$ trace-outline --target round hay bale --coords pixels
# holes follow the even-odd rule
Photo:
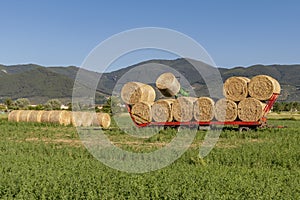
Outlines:
[[[180,84],[177,79],[174,75],[175,74],[169,73],[164,73],[160,75],[156,81],[156,86],[164,96],[169,97],[175,96],[180,90]]]
[[[29,116],[28,118],[28,122],[39,122],[40,124],[42,115],[44,112],[45,111],[32,111]]]
[[[81,118],[82,116],[82,122],[81,126],[85,127],[92,126],[93,122],[94,117],[95,119],[95,113],[93,112],[82,112]]]
[[[238,115],[239,119],[246,122],[250,122],[257,121],[262,117],[264,109],[266,105],[260,101],[254,98],[249,97],[239,102],[238,107]]]
[[[203,122],[207,122],[212,120],[214,116],[214,102],[211,98],[207,97],[199,97],[194,103],[194,112],[193,110],[194,115],[194,119],[197,121]]]
[[[100,126],[106,129],[109,128],[109,127],[111,123],[111,119],[109,114],[107,113],[97,113],[94,115],[93,122],[93,126]]]
[[[245,77],[231,77],[227,79],[224,84],[223,89],[224,96],[228,99],[235,101],[240,101],[248,97],[248,84],[250,81],[251,80]]]
[[[248,88],[249,94],[250,96],[259,100],[269,100],[274,92],[279,94],[281,90],[280,85],[278,82],[278,81],[271,77],[266,75],[259,75],[254,77],[249,81]]]
[[[77,127],[81,126],[88,127],[86,126],[91,126],[93,122],[94,116],[95,113],[91,112],[85,112],[82,111],[78,112],[72,112],[71,121],[72,125]]]
[[[31,112],[34,112],[31,110],[21,110],[20,114],[19,115],[19,122],[28,122],[29,118]]]
[[[10,121],[19,122],[19,118],[21,111],[22,110],[13,110],[15,111],[11,111],[8,116],[8,121]]]
[[[49,122],[49,118],[50,114],[52,111],[44,111],[41,115],[41,122],[44,123],[48,123]]]
[[[77,112],[79,111],[75,112],[73,110],[71,120],[71,124],[76,127],[79,126],[83,125],[82,124],[83,118],[82,119],[83,112]]]
[[[143,83],[137,82],[127,82],[123,87],[121,91],[121,97],[123,101],[127,104],[131,104],[129,105],[135,104],[142,101],[149,102],[154,102],[156,96],[155,91],[151,86]]]
[[[173,120],[172,109],[172,105],[175,101],[175,99],[163,99],[156,101],[152,106],[151,112],[153,120],[157,122],[170,122]]]
[[[180,97],[174,101],[172,108],[172,113],[175,120],[179,122],[187,122],[192,120],[193,118],[193,111],[194,103],[197,99],[198,98],[190,97]]]
[[[49,117],[49,121],[50,123],[54,123],[62,125],[69,125],[71,122],[71,115],[68,111],[64,111],[54,110],[55,111],[50,111]]]
[[[151,122],[152,120],[151,109],[151,105],[152,107],[153,102],[140,102],[136,104],[132,107],[131,113],[136,123],[140,124],[145,123]]]
[[[218,100],[215,105],[215,118],[219,121],[223,121],[221,122],[228,121],[235,121],[237,118],[237,105],[234,101],[227,99],[223,98],[223,99]]]

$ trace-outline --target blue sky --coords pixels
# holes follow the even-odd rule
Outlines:
[[[218,66],[226,67],[245,66],[256,64],[287,64],[300,63],[300,11],[300,1],[253,0],[243,1],[239,0],[173,1],[160,1],[156,0],[150,1],[119,1],[39,0],[0,0],[0,26],[1,30],[0,45],[0,63],[8,65],[26,63],[34,63],[46,66],[66,66],[73,65],[80,66],[91,50],[104,40],[117,33],[130,29],[144,27],[160,27],[172,29],[183,33],[194,39],[206,49]],[[113,68],[124,67],[151,58],[173,58],[167,54],[161,55],[150,53],[143,57],[137,56],[121,60]]]

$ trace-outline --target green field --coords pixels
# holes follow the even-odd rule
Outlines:
[[[288,119],[295,120],[300,120],[300,113],[290,112],[281,112],[279,113],[273,112],[271,113],[270,113],[266,116],[270,119],[286,119],[284,120]]]
[[[269,129],[239,133],[233,130],[223,131],[217,145],[208,156],[201,160],[197,157],[200,145],[206,133],[198,130],[195,140],[187,152],[179,159],[170,165],[157,171],[140,174],[131,174],[114,170],[106,166],[93,157],[83,146],[78,136],[75,128],[55,125],[28,123],[9,123],[5,117],[0,118],[0,158],[1,162],[0,169],[0,199],[240,199],[299,199],[300,193],[300,121],[286,120],[270,120],[271,124],[288,126],[284,129]],[[136,138],[114,129],[106,131],[106,135],[119,147],[136,152],[152,151],[166,145],[177,133],[173,130],[165,130],[150,138]]]

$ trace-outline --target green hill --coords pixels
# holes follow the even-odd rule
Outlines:
[[[15,99],[23,97],[28,98],[35,103],[43,103],[49,99],[56,98],[63,99],[71,101],[73,87],[77,72],[79,68],[74,66],[64,67],[45,67],[33,64],[28,64],[24,65],[16,65],[10,66],[0,65],[0,101],[8,97]],[[127,80],[121,77],[129,71],[141,66],[146,65],[148,71],[145,77],[145,82],[152,80],[151,74],[158,74],[162,72],[159,66],[163,65],[168,66],[179,73],[189,81],[198,96],[208,95],[206,86],[203,79],[189,62],[185,59],[177,59],[175,60],[150,60],[112,72],[102,74],[101,79],[98,85],[96,97],[98,97],[110,95],[115,87],[121,87],[123,82]],[[279,100],[288,101],[300,101],[300,73],[300,65],[256,65],[248,67],[236,67],[231,69],[223,68],[219,68],[220,74],[224,80],[232,76],[240,76],[251,77],[260,74],[264,74],[269,75],[277,79],[280,83],[282,87],[282,94]],[[82,87],[89,88],[89,80],[96,80],[101,74],[85,70],[84,71],[86,81],[80,83]],[[199,61],[190,60],[195,64],[205,71],[211,67]],[[135,74],[138,76],[143,74]]]

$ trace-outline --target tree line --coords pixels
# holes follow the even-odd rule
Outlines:
[[[33,106],[31,104],[30,100],[26,98],[21,98],[14,100],[8,98],[3,101],[4,105],[3,109],[1,106],[0,109],[3,110],[17,110],[21,109],[36,110],[60,110],[61,108],[62,102],[57,99],[52,99],[48,100],[45,104],[40,104]]]
[[[273,106],[272,111],[277,112],[287,111],[292,112],[300,112],[300,102],[275,102],[275,104]]]

